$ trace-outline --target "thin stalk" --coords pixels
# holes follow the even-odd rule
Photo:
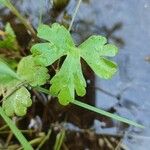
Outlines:
[[[117,115],[107,112],[103,110],[87,104],[79,101],[78,100],[74,100],[72,103],[78,106],[86,109],[100,114],[111,118],[125,123],[131,125],[141,128],[144,128],[144,126],[139,124],[135,122],[130,120],[123,117],[121,117]]]
[[[123,122],[127,124],[135,126],[141,128],[145,128],[144,126],[139,124],[135,122],[120,116],[110,113],[101,109],[87,104],[79,101],[77,100],[75,100],[72,102],[71,103],[83,108],[97,113],[111,118],[121,122]],[[36,87],[35,89],[39,91],[49,95],[50,94],[49,90],[46,89],[41,87]]]
[[[68,29],[68,31],[70,31],[72,27],[74,21],[78,11],[81,3],[82,1],[83,0],[78,0],[78,2],[74,12],[73,15],[70,25]]]
[[[47,135],[45,137],[41,142],[37,148],[36,150],[40,150],[41,148],[44,144],[49,138],[52,132],[52,130],[49,130]]]
[[[54,150],[60,150],[64,140],[65,136],[65,130],[63,128],[61,132],[57,134],[56,141],[54,146]]]
[[[12,4],[10,1],[11,0],[4,0],[6,1],[2,0],[0,2],[12,11],[13,14],[17,16],[22,23],[23,25],[24,23],[24,26],[28,29],[26,30],[30,30],[29,31],[34,38],[36,38],[36,33],[32,26],[31,25],[19,12]]]
[[[69,33],[71,29],[76,16],[79,9],[80,5],[82,1],[83,0],[78,0],[78,2],[76,6],[75,11],[74,11],[72,19],[68,29]],[[60,62],[60,57],[57,63],[57,69],[55,70],[59,70]]]
[[[0,132],[4,130],[9,126],[7,124],[5,125],[0,128]]]
[[[20,131],[16,126],[12,120],[6,115],[2,107],[0,107],[0,114],[4,120],[10,128],[16,137],[22,145],[23,146],[25,150],[33,150],[32,146],[29,144],[29,143]]]

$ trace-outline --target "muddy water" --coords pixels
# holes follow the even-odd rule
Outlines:
[[[119,65],[119,70],[116,76],[111,80],[107,81],[96,78],[95,86],[96,92],[96,104],[97,106],[107,110],[113,109],[113,111],[120,115],[136,121],[144,125],[146,128],[143,130],[132,127],[125,129],[125,127],[117,122],[114,122],[114,126],[111,128],[101,128],[102,125],[105,126],[102,122],[95,120],[94,129],[95,127],[96,131],[102,133],[102,132],[110,134],[122,134],[122,131],[125,131],[125,134],[123,142],[128,149],[135,150],[133,149],[142,150],[149,150],[150,144],[150,117],[150,76],[149,78],[150,71],[150,65],[148,57],[150,53],[150,1],[148,0],[88,0],[84,0],[80,8],[74,24],[72,30],[72,34],[78,45],[81,42],[89,36],[93,34],[101,34],[106,36],[109,40],[109,42],[116,44],[120,48],[118,56],[114,59]],[[63,19],[64,24],[68,24],[70,20],[70,16],[76,4],[76,0],[71,0],[65,9],[60,11],[56,11],[54,15],[51,10],[52,6],[50,0],[44,0],[46,1],[38,0],[35,4],[35,0],[20,0],[18,1],[14,1],[15,6],[21,11],[23,15],[27,16],[34,26],[36,28],[38,25],[41,12],[42,12],[42,21],[46,23],[53,22],[54,18],[58,21],[62,22]],[[5,11],[6,15],[9,12]]]

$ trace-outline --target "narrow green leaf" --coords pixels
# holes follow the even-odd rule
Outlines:
[[[10,128],[18,140],[22,145],[24,149],[25,150],[33,150],[32,146],[31,146],[24,136],[20,131],[9,117],[7,117],[7,116],[1,106],[0,109],[0,114]]]
[[[5,84],[15,79],[19,80],[19,78],[17,74],[5,63],[1,58],[0,61],[0,84]]]
[[[135,122],[130,120],[123,117],[121,117],[117,115],[107,112],[99,108],[97,108],[93,106],[87,104],[79,101],[77,100],[75,100],[71,103],[74,104],[85,109],[92,111],[97,113],[111,118],[121,122],[127,123],[127,124],[135,126],[141,128],[145,128],[144,126],[139,124]],[[39,91],[49,95],[50,94],[49,90],[46,89],[41,87],[35,87],[35,89]]]
[[[0,4],[4,5],[4,6],[8,7],[10,2],[8,1],[10,0],[0,0]]]
[[[86,109],[100,114],[111,118],[125,123],[131,125],[141,128],[146,128],[144,126],[139,124],[135,122],[130,120],[123,117],[121,117],[117,115],[107,112],[103,110],[90,105],[84,103],[76,100],[75,99],[72,103],[76,105]]]
[[[5,35],[3,39],[4,40],[0,40],[0,48],[3,48],[10,51],[10,50],[14,50],[15,51],[19,49],[18,43],[16,37],[16,36],[10,24],[11,23],[7,23],[5,27]]]
[[[57,134],[56,141],[54,146],[54,150],[60,150],[64,140],[65,136],[65,130],[64,129],[59,133]]]

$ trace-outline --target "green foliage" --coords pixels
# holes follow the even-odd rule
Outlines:
[[[60,150],[62,145],[65,138],[65,130],[63,129],[57,134],[56,139],[56,141],[54,146],[54,150]]]
[[[13,80],[18,79],[19,81],[19,76],[5,63],[1,58],[0,60],[0,85],[3,84],[5,84]]]
[[[38,29],[38,33],[37,36],[45,40],[50,41],[48,42],[34,45],[31,49],[31,51],[36,59],[35,60],[37,63],[38,64],[46,66],[48,66],[50,65],[62,56],[65,55],[67,55],[68,51],[70,48],[71,47],[75,47],[72,39],[70,33],[66,30],[64,26],[60,26],[59,24],[55,23],[54,23],[51,28],[49,26],[45,25],[40,25]]]
[[[46,25],[41,25],[38,29],[38,37],[48,41],[44,43],[34,45],[31,49],[35,62],[39,65],[49,66],[62,56],[66,55],[66,59],[65,59],[63,64],[58,73],[51,79],[50,83],[52,84],[50,90],[52,95],[58,96],[60,104],[66,105],[70,102],[74,101],[75,97],[75,90],[77,95],[81,96],[85,95],[86,83],[82,73],[81,64],[80,60],[83,58],[96,74],[102,78],[107,79],[111,78],[116,71],[117,67],[115,63],[103,57],[106,56],[113,56],[117,53],[117,49],[114,45],[106,44],[107,40],[101,36],[92,36],[79,46],[77,48],[75,45],[68,30],[64,27],[56,23],[55,23],[50,27]]]
[[[81,67],[79,54],[74,51],[74,53],[70,54],[67,55],[67,57],[64,62],[59,72],[54,76],[50,82],[52,85],[50,89],[51,94],[58,96],[59,102],[63,105],[65,105],[74,100],[75,95],[74,94],[74,88],[79,96],[81,96],[85,95],[86,91],[85,92],[86,83],[82,73]]]
[[[34,60],[32,56],[26,56],[28,57],[24,57],[20,62],[18,65],[17,73],[23,81],[27,81],[31,86],[39,86],[45,84],[48,79],[49,79],[48,70],[48,69],[42,66],[35,64]]]
[[[16,36],[10,24],[8,22],[5,27],[5,34],[3,38],[4,39],[0,41],[0,48],[3,48],[9,50],[18,50],[18,46],[19,48],[17,41]]]
[[[30,144],[26,139],[19,129],[18,129],[14,123],[5,113],[2,107],[0,107],[0,114],[4,120],[10,128],[14,134],[16,136],[18,140],[22,145],[24,149],[25,150],[33,150],[32,146]]]
[[[112,76],[116,71],[116,64],[109,60],[104,58],[104,56],[115,56],[118,50],[117,49],[114,45],[110,45],[110,44],[105,45],[107,41],[105,37],[99,36],[92,36],[89,38],[79,46],[80,52],[81,52],[81,56],[98,76],[102,78],[107,79],[111,78]]]
[[[0,0],[0,4],[3,4],[4,6],[8,6],[10,2],[8,1],[10,0]]]
[[[133,125],[140,128],[144,128],[144,126],[135,122],[130,120],[123,117],[121,117],[115,114],[113,114],[109,112],[107,112],[99,108],[97,108],[93,106],[87,104],[79,101],[77,100],[76,100],[72,103],[74,104],[85,109],[92,111],[97,113],[111,118],[125,123],[131,125]]]
[[[14,91],[13,91],[15,86],[17,88],[16,82],[14,82],[7,85],[6,89],[7,91],[4,96],[3,102],[2,106],[7,116],[13,116],[15,114],[19,116],[24,116],[26,114],[27,108],[28,107],[30,107],[32,103],[32,101],[30,97],[31,97],[29,91],[23,86],[18,89],[17,89]]]

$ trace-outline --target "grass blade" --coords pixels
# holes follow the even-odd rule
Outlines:
[[[81,107],[89,110],[100,114],[111,118],[125,123],[131,125],[141,128],[144,128],[144,126],[137,123],[128,119],[124,118],[119,116],[105,111],[90,105],[84,103],[76,100],[72,102],[74,104]]]
[[[1,106],[0,108],[0,114],[10,128],[18,140],[22,145],[25,150],[33,150],[33,148],[32,147],[23,135],[13,122],[8,116],[7,118],[7,116],[3,110]]]
[[[54,146],[54,150],[60,150],[64,140],[65,136],[65,130],[64,129],[59,133],[58,134],[56,138],[56,141]]]
[[[35,38],[36,38],[36,34],[32,26],[31,25],[19,12],[10,1],[11,0],[0,0],[0,4],[4,5],[6,7],[11,10],[13,14],[17,16],[18,18],[30,32],[33,36]]]
[[[99,108],[97,108],[93,106],[87,104],[79,101],[77,100],[75,100],[71,103],[74,104],[85,109],[95,112],[100,114],[111,118],[125,123],[131,125],[141,128],[145,128],[144,126],[139,124],[135,122],[130,120],[123,117],[121,117],[117,115],[107,112]],[[49,90],[46,89],[41,87],[36,87],[35,89],[46,94],[50,94]]]

